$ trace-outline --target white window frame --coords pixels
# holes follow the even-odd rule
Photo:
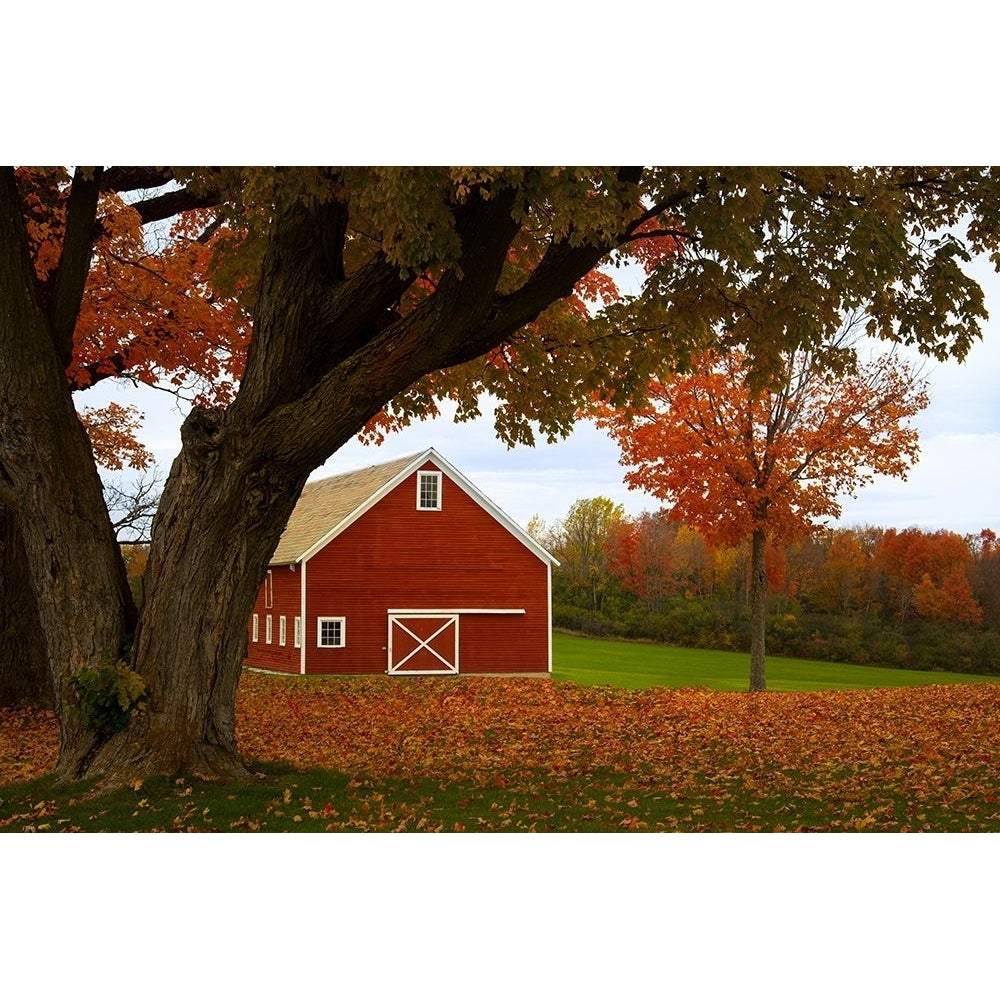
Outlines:
[[[272,622],[272,616],[269,614],[265,616],[265,644],[272,644],[273,635]]]
[[[294,621],[294,638],[293,640],[294,648],[301,648],[302,642],[302,618],[299,616],[295,616]]]
[[[252,642],[256,643],[259,642],[259,615],[255,612],[252,616]]]
[[[285,647],[287,643],[287,620],[285,615],[281,615],[279,618],[279,646]]]
[[[443,476],[440,471],[421,470],[417,472],[416,481],[416,509],[419,511],[438,511],[442,510],[442,498]],[[423,484],[426,479],[432,479],[435,481],[436,501],[436,505],[429,506],[422,503],[422,490]]]
[[[273,608],[273,570],[267,570],[264,586],[265,608]]]
[[[341,616],[325,616],[317,618],[317,647],[326,649],[335,648],[344,648],[346,645],[346,618]],[[340,642],[336,644],[323,642],[323,624],[332,622],[339,623],[340,627]]]

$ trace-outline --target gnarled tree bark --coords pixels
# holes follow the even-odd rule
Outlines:
[[[124,564],[111,527],[87,434],[76,413],[62,363],[67,323],[65,305],[56,314],[43,307],[31,265],[18,195],[12,171],[0,171],[0,310],[0,399],[0,501],[17,511],[31,511],[31,517],[20,517],[20,527],[38,618],[46,642],[52,691],[59,705],[70,674],[101,659],[118,659],[134,625],[135,613]],[[74,775],[97,741],[70,712],[59,711],[61,730],[59,774]]]
[[[54,708],[52,683],[49,675],[46,651],[26,555],[16,512],[0,503],[0,634],[0,707],[26,705],[50,709]]]

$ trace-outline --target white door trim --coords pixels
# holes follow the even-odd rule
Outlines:
[[[388,611],[387,673],[394,675],[410,675],[459,674],[459,614],[455,612],[438,612],[418,611],[401,613]],[[395,625],[417,642],[417,646],[398,662],[394,662],[393,640]],[[426,650],[442,663],[442,668],[431,670],[412,670],[403,669],[406,663],[421,650]],[[404,624],[404,620],[414,619],[443,619],[441,626],[426,639],[422,639]],[[451,662],[430,646],[431,642],[447,630],[450,626],[454,626],[454,654]]]

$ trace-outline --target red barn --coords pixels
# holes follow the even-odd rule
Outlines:
[[[306,485],[274,553],[249,624],[245,665],[295,673],[390,674],[543,673],[551,672],[551,569],[556,560],[435,451],[429,451]]]

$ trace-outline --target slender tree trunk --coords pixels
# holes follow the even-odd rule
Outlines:
[[[763,530],[758,529],[753,533],[751,551],[750,596],[750,679],[749,690],[753,692],[766,690],[765,672],[765,636],[767,585],[765,566],[765,547],[766,537]]]
[[[12,509],[0,504],[0,707],[27,704],[50,709],[54,707],[53,689],[49,673],[45,646],[26,556],[16,514]]]

